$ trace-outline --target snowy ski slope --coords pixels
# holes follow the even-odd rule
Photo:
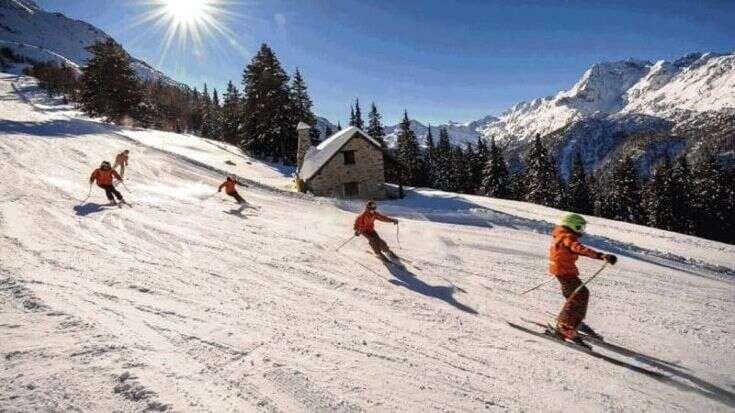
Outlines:
[[[521,297],[517,293],[546,280],[548,232],[559,211],[533,205],[424,190],[411,191],[407,199],[382,203],[380,209],[401,219],[399,247],[393,226],[378,224],[378,229],[397,252],[411,261],[406,271],[385,267],[369,255],[366,241],[355,239],[336,254],[334,247],[352,235],[351,224],[359,203],[316,198],[289,192],[289,170],[251,160],[227,145],[184,135],[118,128],[85,118],[71,108],[48,101],[29,78],[1,74],[0,83],[0,411],[125,411],[386,412],[429,411],[732,411],[735,407],[735,246],[602,219],[591,219],[588,240],[593,246],[620,255],[620,263],[594,280],[588,322],[618,347],[598,350],[609,359],[596,358],[509,327],[506,321],[549,320],[563,302],[554,283]],[[86,203],[90,170],[126,147],[132,151],[124,194],[133,208],[106,207],[102,191],[95,187]],[[253,207],[237,212],[233,201],[214,191],[228,171],[251,184],[240,191]],[[580,259],[583,274],[592,274],[601,262]]]

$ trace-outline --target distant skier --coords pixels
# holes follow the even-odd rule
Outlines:
[[[617,256],[610,254],[603,254],[587,247],[580,243],[578,239],[583,233],[587,222],[580,214],[568,213],[562,216],[552,233],[553,238],[549,252],[549,272],[556,277],[560,283],[563,296],[568,299],[557,318],[556,329],[555,333],[561,338],[578,341],[577,330],[585,317],[589,298],[589,290],[584,286],[572,299],[567,298],[582,284],[576,264],[579,255],[585,256],[596,259],[604,260],[613,265],[617,262]]]
[[[98,169],[94,170],[89,178],[90,186],[96,180],[98,186],[104,190],[108,199],[112,205],[118,205],[114,197],[116,197],[119,202],[126,203],[122,196],[113,185],[113,179],[122,180],[122,177],[113,169],[108,161],[103,161]]]
[[[374,225],[375,220],[392,223],[397,226],[398,220],[383,215],[377,212],[377,207],[375,202],[371,200],[367,203],[363,212],[356,217],[354,224],[355,236],[363,235],[368,240],[369,244],[376,256],[385,262],[387,259],[383,253],[387,253],[389,258],[394,259],[398,257],[389,249],[387,244],[378,234],[375,230]]]
[[[229,175],[223,183],[218,187],[218,192],[221,192],[222,188],[225,188],[225,193],[232,197],[236,200],[238,204],[244,204],[248,203],[240,196],[236,189],[236,186],[239,185],[247,187],[248,186],[238,181],[237,180],[234,175]]]
[[[116,156],[113,168],[114,169],[120,168],[120,169],[119,173],[122,178],[124,176],[125,168],[126,168],[128,164],[129,154],[129,149],[128,151],[127,149],[120,153]]]

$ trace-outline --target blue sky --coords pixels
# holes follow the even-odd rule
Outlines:
[[[240,85],[242,70],[262,42],[270,44],[289,73],[298,66],[306,79],[317,114],[345,124],[351,102],[358,96],[364,108],[375,100],[387,124],[397,123],[405,107],[411,117],[423,122],[472,121],[488,114],[497,114],[520,101],[553,94],[572,85],[591,63],[634,57],[648,60],[671,59],[695,51],[735,51],[735,1],[654,1],[583,1],[403,0],[399,1],[341,0],[230,0],[226,8],[230,15],[221,21],[234,33],[231,40],[218,35],[206,38],[200,51],[191,44],[173,47],[162,60],[163,32],[150,24],[141,26],[133,24],[151,7],[142,0],[79,1],[75,0],[36,0],[41,7],[95,24],[122,43],[132,54],[147,61],[178,80],[200,88],[204,82],[221,90],[230,78]]]

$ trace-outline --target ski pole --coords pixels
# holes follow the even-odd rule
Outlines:
[[[520,295],[524,295],[529,292],[533,291],[549,283],[555,279],[550,277],[549,279],[536,286],[524,291],[518,294]]]
[[[357,235],[354,235],[348,239],[340,244],[339,246],[335,248],[335,251],[339,251],[342,247],[354,239]]]
[[[396,223],[396,236],[397,242],[399,249],[402,249],[400,242],[399,235],[399,225],[400,224]]]
[[[590,282],[595,278],[607,267],[608,263],[607,261],[603,263],[603,264],[591,277],[584,282],[572,292],[572,294],[567,298],[567,302],[573,298],[576,294]]]
[[[121,179],[120,181],[119,181],[126,190],[127,192],[132,193]]]
[[[87,196],[86,197],[81,203],[83,204],[90,198],[91,194],[92,187],[92,183],[90,183],[89,187],[89,191]]]

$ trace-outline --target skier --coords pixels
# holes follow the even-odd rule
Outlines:
[[[570,295],[582,284],[576,264],[579,255],[602,260],[614,265],[617,261],[617,256],[610,254],[603,254],[581,244],[578,239],[583,233],[587,222],[580,214],[568,213],[563,215],[552,232],[553,239],[549,251],[549,270],[559,281],[563,295],[567,300],[558,317],[554,333],[560,338],[570,340],[581,344],[577,334],[577,330],[585,317],[589,298],[589,290],[585,287],[581,288],[570,300]]]
[[[248,187],[248,186],[238,181],[234,175],[229,175],[223,183],[218,187],[218,192],[222,192],[221,191],[224,186],[226,194],[232,197],[236,200],[238,204],[246,204],[246,202],[239,194],[236,189],[237,185]]]
[[[98,169],[93,171],[90,177],[90,186],[96,180],[99,187],[105,190],[106,195],[112,206],[117,204],[114,197],[116,197],[119,202],[126,203],[122,196],[113,184],[113,178],[122,181],[122,177],[113,169],[108,161],[103,161]]]
[[[125,169],[128,164],[129,149],[128,151],[127,149],[117,155],[115,159],[115,163],[114,164],[113,169],[117,169],[119,165],[120,168],[120,172],[119,173],[122,178],[124,175]]]
[[[365,209],[355,220],[354,224],[355,236],[363,235],[368,240],[369,244],[376,256],[384,262],[389,260],[382,252],[388,253],[389,258],[394,259],[399,258],[389,248],[387,244],[378,234],[374,228],[374,224],[375,220],[392,223],[397,226],[398,220],[384,216],[377,211],[376,203],[372,200],[367,202]]]

